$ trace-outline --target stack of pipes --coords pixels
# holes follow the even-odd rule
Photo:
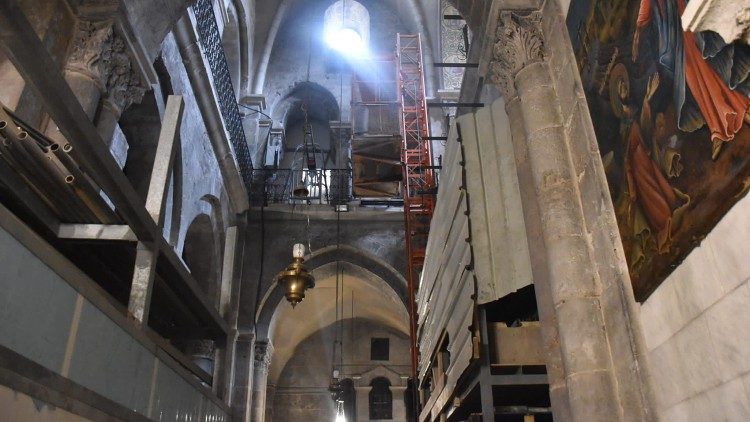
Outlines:
[[[77,162],[75,152],[69,142],[62,145],[54,142],[23,122],[0,103],[0,165],[9,165],[59,218],[61,222],[68,223],[112,224],[118,221],[117,216],[100,194],[99,189],[81,169]]]

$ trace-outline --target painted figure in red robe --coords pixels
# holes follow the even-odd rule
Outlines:
[[[707,125],[712,143],[712,158],[716,158],[724,142],[732,141],[743,124],[743,120],[749,121],[750,98],[741,92],[730,87],[711,65],[703,57],[708,45],[701,35],[682,30],[681,17],[686,5],[685,0],[641,0],[633,46],[633,62],[638,60],[641,33],[652,21],[657,24],[659,39],[659,62],[674,78],[674,103],[677,115],[678,127],[684,131],[691,132]],[[741,83],[748,75],[741,75]]]

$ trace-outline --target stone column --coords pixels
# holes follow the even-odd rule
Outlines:
[[[356,396],[356,406],[357,420],[361,421],[365,421],[369,420],[369,394],[372,387],[368,386],[355,386]]]
[[[254,351],[254,368],[252,388],[252,422],[263,422],[265,419],[267,392],[267,384],[269,367],[273,352],[273,347],[269,339],[255,342]]]
[[[535,282],[535,293],[540,322],[543,328],[542,337],[552,406],[558,419],[565,421],[570,420],[567,390],[557,329],[557,322],[549,288],[548,271],[546,271],[545,258],[542,253],[533,253],[530,257],[533,278]],[[525,219],[528,245],[530,251],[543,251],[544,247],[539,216],[539,208],[534,191],[534,185],[528,160],[528,151],[522,111],[519,96],[515,95],[511,98],[506,98],[506,110],[509,119],[516,166]]]
[[[124,155],[127,150],[127,145],[118,145],[113,148],[112,141],[121,112],[134,102],[139,102],[145,92],[145,86],[133,65],[125,43],[114,31],[113,20],[88,20],[80,17],[73,39],[71,52],[67,59],[64,71],[64,76],[85,112],[93,122],[100,104],[104,100],[98,117],[97,126],[101,136],[113,152],[120,151],[119,155]],[[50,138],[59,142],[65,142],[64,138],[54,123],[50,121],[45,132]],[[123,161],[125,157],[115,157]]]
[[[232,414],[233,420],[245,422],[249,422],[251,417],[251,407],[253,395],[254,363],[254,355],[255,339],[254,333],[250,332],[240,332],[235,345],[234,362],[234,378],[231,401]]]
[[[404,395],[406,388],[405,386],[391,386],[392,398],[392,412],[393,420],[406,420],[406,408],[404,399]]]
[[[613,212],[595,139],[563,17],[555,0],[547,0],[541,10],[504,10],[505,1],[496,1],[500,6],[490,67],[490,80],[499,86],[506,100],[519,164],[518,171],[531,246],[535,252],[532,263],[549,365],[553,411],[560,420],[603,420],[620,421],[657,419],[640,329],[640,324],[624,262]]]

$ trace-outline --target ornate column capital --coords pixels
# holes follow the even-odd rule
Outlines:
[[[92,80],[105,96],[105,104],[111,107],[117,116],[132,103],[141,101],[147,87],[133,64],[126,42],[114,31],[114,20],[93,20],[79,19],[73,39],[73,46],[66,65],[66,70],[84,75]]]
[[[489,66],[489,78],[492,83],[498,85],[506,100],[515,97],[516,93],[514,79],[517,73],[530,64],[544,61],[546,57],[544,42],[541,27],[541,13],[537,11],[502,11],[499,16],[493,49],[493,56]]]
[[[79,73],[92,79],[103,93],[109,76],[112,46],[115,37],[114,32],[113,21],[109,20],[95,21],[80,19],[77,24],[73,40],[73,45],[66,64],[66,70]]]
[[[255,344],[254,365],[255,371],[262,371],[267,372],[270,364],[274,349],[270,341],[266,340],[267,341],[257,341]]]
[[[126,44],[123,39],[115,35],[111,46],[109,74],[106,81],[106,93],[105,104],[112,108],[117,117],[131,104],[140,102],[146,92],[146,88],[133,64],[132,58],[128,53]]]

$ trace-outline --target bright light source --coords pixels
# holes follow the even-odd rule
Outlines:
[[[336,31],[328,33],[326,40],[330,47],[340,52],[348,54],[356,55],[361,53],[364,47],[362,38],[358,32],[350,28],[341,28]]]
[[[336,403],[337,410],[336,413],[335,422],[346,422],[346,420],[344,408],[344,402],[340,400],[337,400]]]

